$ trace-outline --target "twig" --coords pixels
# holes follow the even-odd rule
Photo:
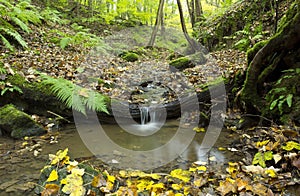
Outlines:
[[[57,119],[59,120],[63,120],[69,123],[70,123],[72,122],[63,117],[58,114],[55,113],[51,111],[46,111],[49,113],[59,118]]]

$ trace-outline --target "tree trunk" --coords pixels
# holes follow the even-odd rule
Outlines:
[[[189,0],[186,1],[189,13],[190,19],[192,26],[193,28],[195,24],[195,14],[194,16],[195,11],[194,0],[191,0],[189,3]]]
[[[194,16],[195,20],[195,23],[200,22],[203,14],[201,2],[200,0],[195,0],[195,18]]]
[[[197,51],[197,47],[195,46],[194,42],[190,37],[188,34],[185,23],[184,19],[182,6],[180,0],[177,0],[178,9],[179,11],[181,24],[182,30],[184,34],[185,37],[194,53]]]
[[[286,22],[285,26],[266,43],[256,54],[253,59],[248,59],[249,66],[246,75],[246,79],[244,83],[244,86],[241,92],[241,99],[247,113],[253,113],[262,112],[265,105],[263,97],[266,90],[263,85],[269,77],[276,78],[272,80],[275,81],[281,76],[281,71],[292,67],[299,66],[299,62],[288,60],[290,55],[299,51],[300,41],[300,12],[299,14],[300,7],[294,6],[288,14],[292,15]]]
[[[163,13],[164,1],[166,0],[160,0],[159,7],[157,11],[156,21],[155,23],[154,30],[152,32],[151,37],[149,41],[148,46],[153,47],[154,45],[155,40],[159,27],[160,24],[161,26],[161,18],[163,17]]]

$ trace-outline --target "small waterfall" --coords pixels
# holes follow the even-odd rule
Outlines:
[[[141,107],[139,108],[140,112],[141,125],[144,125],[152,123],[156,123],[157,119],[158,121],[157,117],[156,110],[150,107]]]
[[[140,107],[139,109],[140,111],[141,125],[144,125],[148,123],[149,121],[149,107]],[[151,116],[150,119],[151,121]]]
[[[122,126],[124,127],[126,126],[125,130],[132,134],[142,136],[149,136],[155,133],[160,130],[160,129],[165,123],[166,119],[166,115],[165,108],[161,107],[145,106],[141,106],[139,107],[140,115],[140,123],[125,125]]]

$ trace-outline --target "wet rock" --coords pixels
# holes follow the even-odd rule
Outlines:
[[[40,135],[46,133],[46,130],[44,129],[38,124],[27,114],[17,109],[14,105],[10,104],[9,104],[0,108],[0,129],[2,130],[3,134],[7,134],[13,138],[18,139],[22,138],[26,136],[31,136]]]

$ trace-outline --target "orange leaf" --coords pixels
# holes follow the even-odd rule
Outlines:
[[[41,194],[41,196],[53,196],[57,195],[60,188],[57,184],[47,184],[46,183],[45,188]]]

